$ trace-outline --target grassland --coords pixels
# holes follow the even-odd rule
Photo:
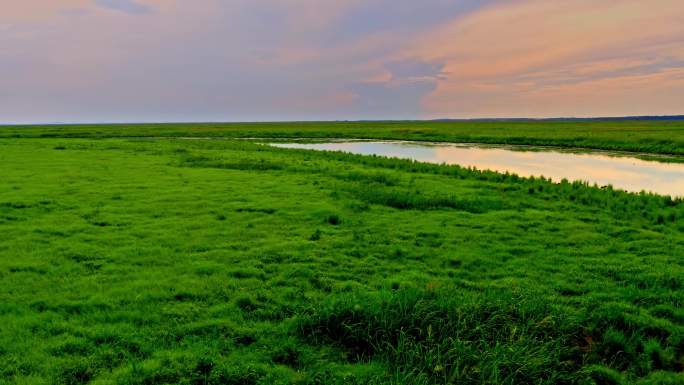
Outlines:
[[[0,384],[606,384],[683,384],[684,376],[684,201],[651,195],[636,195],[574,183],[553,184],[545,180],[372,157],[271,148],[244,141],[154,140],[100,137],[109,136],[149,136],[155,131],[136,127],[69,128],[60,139],[58,129],[0,128],[0,216]],[[601,131],[594,147],[622,144],[634,150],[654,141],[663,152],[682,153],[680,130],[654,132],[625,137]],[[169,126],[160,131],[167,136],[312,136],[316,129],[289,132],[270,129],[237,132]],[[391,126],[382,135],[423,136]],[[553,137],[538,126],[535,135]],[[429,140],[440,139],[431,130]]]
[[[213,137],[236,138],[262,137],[283,138],[354,138],[470,142],[497,144],[519,144],[543,146],[573,147],[684,155],[684,120],[662,121],[636,121],[445,121],[310,122],[278,123],[215,123],[193,124],[155,124],[10,126],[0,127],[0,138],[72,137],[77,138],[134,137]]]

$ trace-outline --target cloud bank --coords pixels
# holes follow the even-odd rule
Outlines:
[[[132,0],[94,0],[95,4],[105,8],[131,14],[148,14],[152,12],[152,8],[150,7]]]
[[[683,113],[680,100],[684,100],[684,3],[678,0],[600,2],[585,0],[554,2],[539,0],[460,1],[444,0],[267,0],[259,1],[237,0],[58,0],[52,1],[26,0],[5,5],[0,17],[0,123],[123,121],[201,121],[495,117],[591,116]]]

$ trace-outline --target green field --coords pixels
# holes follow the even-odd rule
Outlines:
[[[192,124],[142,124],[104,125],[0,126],[0,138],[72,137],[77,138],[113,137],[207,137],[241,138],[258,137],[289,138],[356,138],[469,142],[591,148],[609,150],[619,150],[684,155],[684,120],[674,121],[467,121],[442,122],[438,121],[316,122],[270,123],[214,123]]]
[[[480,123],[476,124],[392,123],[283,124],[130,126],[0,127],[0,384],[680,384],[684,384],[684,206],[683,200],[594,188],[581,183],[564,183],[384,158],[273,148],[238,140],[140,139],[153,136],[290,137],[349,137],[525,143],[684,154],[684,123],[652,122],[595,123],[535,123]]]

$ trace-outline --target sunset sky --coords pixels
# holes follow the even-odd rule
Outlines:
[[[684,0],[665,0],[269,0],[0,0],[0,123],[75,122],[319,120],[346,119],[429,119],[438,118],[597,116],[684,114]]]

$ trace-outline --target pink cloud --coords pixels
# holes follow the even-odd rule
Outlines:
[[[90,5],[90,0],[68,0],[50,1],[28,0],[22,1],[7,1],[3,3],[0,15],[0,20],[11,23],[17,23],[26,21],[46,19],[55,15],[62,11],[69,9],[86,7]]]
[[[401,55],[444,63],[445,78],[440,80],[435,91],[424,99],[424,107],[429,117],[462,116],[534,116],[672,113],[681,112],[672,100],[658,96],[663,95],[682,97],[684,92],[677,76],[684,65],[684,4],[676,0],[658,0],[653,3],[631,0],[616,2],[599,2],[584,0],[558,2],[527,0],[506,5],[488,7],[465,18],[434,29],[415,39]]]

